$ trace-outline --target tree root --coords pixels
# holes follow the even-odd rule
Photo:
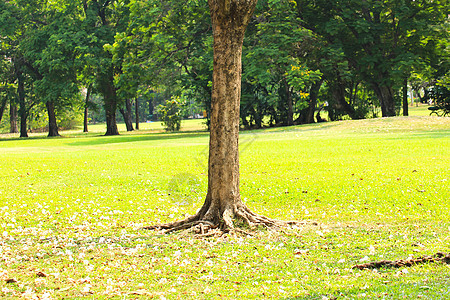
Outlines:
[[[156,230],[165,230],[165,233],[167,233],[188,229],[194,228],[194,229],[198,228],[202,234],[206,231],[217,228],[217,225],[216,225],[209,221],[205,220],[192,220],[192,217],[190,217],[184,220],[171,223],[164,224],[144,227],[141,229]]]
[[[216,235],[218,230],[223,233],[234,232],[252,236],[254,235],[250,232],[245,231],[239,228],[235,228],[233,220],[241,221],[251,229],[260,226],[267,228],[272,228],[279,229],[286,226],[303,224],[305,223],[294,221],[284,221],[274,220],[269,218],[252,212],[244,205],[235,208],[233,209],[226,209],[221,215],[217,216],[219,214],[208,214],[209,210],[205,212],[201,210],[195,215],[187,218],[183,220],[169,223],[143,227],[142,229],[155,230],[164,230],[164,233],[169,233],[182,230],[185,230],[189,232],[195,232],[199,236],[204,237]],[[216,216],[211,219],[211,215]]]
[[[430,256],[424,256],[417,258],[409,258],[405,260],[401,260],[391,261],[385,260],[368,263],[361,264],[353,266],[352,269],[374,269],[382,267],[390,268],[394,268],[409,267],[420,264],[434,262],[441,262],[445,263],[450,264],[450,253],[447,254],[439,252],[434,255]]]

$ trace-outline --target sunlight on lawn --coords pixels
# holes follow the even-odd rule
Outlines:
[[[63,138],[4,139],[0,141],[0,224],[2,228],[0,267],[0,298],[15,299],[19,297],[60,299],[88,297],[98,299],[121,298],[214,299],[273,298],[324,299],[339,298],[390,299],[426,297],[437,299],[450,294],[447,264],[426,264],[403,269],[355,270],[351,267],[359,263],[385,259],[392,260],[450,251],[450,215],[447,209],[450,199],[448,168],[450,164],[450,118],[415,116],[325,123],[242,132],[240,136],[241,192],[243,199],[252,210],[270,217],[286,220],[301,220],[302,224],[279,231],[260,229],[251,236],[233,234],[215,238],[199,238],[188,232],[167,235],[138,229],[145,225],[178,220],[196,212],[203,202],[207,187],[208,132],[202,130],[201,120],[191,120],[184,125],[190,132],[164,133],[156,122],[140,131],[109,137],[101,136],[103,127],[98,127],[99,132],[84,136],[74,132],[63,132]]]

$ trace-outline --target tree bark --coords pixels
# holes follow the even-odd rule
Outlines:
[[[214,52],[213,84],[212,88],[210,142],[208,169],[208,190],[204,204],[197,214],[182,221],[161,225],[146,227],[148,229],[162,228],[171,231],[199,225],[202,232],[204,227],[211,228],[219,227],[225,231],[234,229],[233,218],[239,218],[250,226],[260,224],[276,226],[277,222],[252,213],[242,202],[239,190],[239,154],[238,149],[239,115],[241,88],[241,58],[243,39],[246,27],[253,13],[257,0],[208,0],[213,26]]]
[[[407,94],[408,90],[408,80],[406,79],[404,80],[403,89],[403,100],[402,98],[403,106],[403,116],[407,116],[409,115],[408,96]]]
[[[106,81],[102,83],[102,93],[104,97],[104,106],[106,118],[106,122],[107,130],[105,134],[106,136],[115,135],[119,135],[116,121],[117,99],[116,91],[113,82],[113,78],[111,77],[106,80]]]
[[[396,116],[395,109],[395,104],[392,87],[376,83],[373,83],[373,88],[376,95],[380,102],[381,109],[382,113],[382,117],[389,117]]]
[[[310,91],[309,98],[310,96],[310,101],[308,109],[308,113],[306,119],[306,123],[309,124],[314,123],[314,114],[317,103],[320,87],[322,86],[323,80],[318,80],[320,81],[316,82],[311,86]]]
[[[125,103],[125,110],[122,108],[120,108],[120,111],[124,119],[124,123],[125,121],[127,131],[133,131],[132,116],[131,107],[131,103],[129,99],[127,99]]]
[[[107,99],[106,101],[105,99],[105,104],[106,122],[107,130],[105,134],[106,136],[115,135],[119,135],[119,134],[116,121],[116,111],[117,105],[114,99]]]
[[[330,88],[332,93],[332,97],[333,97],[336,103],[336,107],[337,109],[342,111],[349,115],[351,119],[355,120],[356,119],[360,119],[362,118],[358,115],[353,106],[348,103],[345,98],[345,89],[344,85],[339,82],[336,83],[331,85]]]
[[[283,82],[285,90],[287,103],[288,107],[287,116],[287,123],[286,125],[290,126],[294,124],[293,115],[294,115],[293,108],[293,102],[290,88],[286,78],[283,78]]]
[[[295,120],[295,124],[309,124],[314,123],[314,113],[316,108],[318,95],[321,86],[323,82],[323,80],[319,80],[319,81],[311,85],[310,91],[309,94],[309,100],[308,107],[304,109],[300,112],[300,116]]]
[[[18,133],[17,118],[17,105],[13,102],[11,100],[10,105],[10,133]]]
[[[83,128],[83,132],[87,133],[88,131],[88,109],[90,98],[91,93],[92,89],[92,84],[90,84],[87,89],[87,91],[85,100],[84,115],[84,120],[83,124],[84,124]]]
[[[27,130],[27,121],[28,113],[26,105],[25,96],[25,91],[23,74],[21,70],[21,66],[15,65],[15,71],[18,85],[17,87],[17,91],[19,103],[20,126],[20,137],[28,137]]]
[[[7,98],[5,97],[2,102],[0,108],[0,123],[3,117],[4,112],[6,107],[7,102]]]
[[[240,196],[239,185],[239,154],[238,147],[239,125],[239,116],[241,89],[241,63],[242,47],[245,30],[257,1],[244,1],[210,0],[209,4],[213,26],[214,48],[213,80],[211,106],[211,119],[208,175],[208,190],[205,202],[201,210],[205,215],[206,219],[215,223],[219,222],[223,217],[230,227],[230,222],[238,206],[243,206]]]
[[[55,111],[54,101],[48,101],[47,103],[46,101],[46,106],[48,114],[49,119],[48,137],[53,137],[60,136],[58,129]]]
[[[136,120],[135,126],[136,130],[139,130],[139,121],[140,123],[139,116],[139,104],[138,97],[136,97],[135,100],[135,122]]]
[[[153,100],[148,100],[148,108],[150,121],[153,121],[154,119],[153,112],[154,108],[153,104]]]

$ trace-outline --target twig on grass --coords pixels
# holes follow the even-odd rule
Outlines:
[[[450,253],[446,254],[441,252],[439,252],[431,256],[424,256],[417,258],[409,258],[405,260],[400,260],[392,261],[384,260],[367,263],[361,264],[356,265],[351,268],[354,269],[361,269],[359,270],[368,269],[374,269],[382,267],[393,268],[409,267],[420,264],[434,262],[441,262],[445,263],[450,264]]]

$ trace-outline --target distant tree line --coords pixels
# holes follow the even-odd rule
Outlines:
[[[31,123],[35,127],[48,127],[49,136],[59,136],[58,128],[71,126],[74,120],[83,118],[86,132],[88,120],[106,123],[106,135],[118,135],[117,120],[125,122],[128,130],[134,130],[133,122],[155,119],[156,107],[172,97],[179,99],[186,116],[210,111],[213,60],[212,47],[212,29],[207,1],[105,0],[9,0],[0,2],[0,123],[25,138]],[[241,126],[249,128],[310,123],[323,120],[317,112],[326,111],[330,120],[346,118],[357,119],[378,116],[388,117],[408,113],[408,89],[412,89],[425,102],[433,89],[450,90],[450,56],[448,0],[411,1],[407,0],[259,0],[256,11],[247,29],[243,50],[242,93],[240,113]]]

